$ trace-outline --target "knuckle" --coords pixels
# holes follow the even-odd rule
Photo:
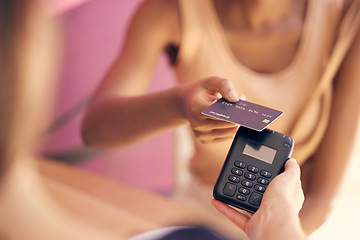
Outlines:
[[[199,133],[204,131],[204,128],[202,124],[196,121],[193,121],[191,125],[192,129],[195,131],[199,132]]]
[[[193,127],[193,132],[195,137],[200,140],[203,139],[203,133],[201,131],[197,130],[194,128]]]
[[[227,79],[221,79],[221,83],[220,84],[221,88],[225,90],[226,89],[228,89],[230,85],[230,81]]]

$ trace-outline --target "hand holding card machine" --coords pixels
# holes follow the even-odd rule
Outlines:
[[[277,132],[267,129],[260,132],[241,126],[238,130],[214,188],[213,194],[214,198],[221,201],[252,213],[256,212],[261,202],[264,193],[268,185],[274,177],[284,171],[284,164],[291,156],[293,150],[294,142],[292,138]]]

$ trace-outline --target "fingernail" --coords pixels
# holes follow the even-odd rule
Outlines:
[[[231,90],[229,93],[229,97],[232,101],[236,102],[239,101],[239,97],[238,96],[234,90]]]

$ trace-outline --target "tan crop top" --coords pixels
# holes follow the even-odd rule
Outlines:
[[[175,70],[179,81],[183,83],[197,80],[211,76],[219,76],[231,80],[237,92],[246,96],[246,100],[260,104],[283,111],[283,116],[273,123],[269,128],[291,136],[295,139],[295,148],[293,156],[301,163],[311,155],[317,147],[326,128],[329,117],[332,98],[332,83],[325,83],[317,97],[313,97],[315,91],[321,82],[327,67],[336,42],[343,9],[343,0],[329,0],[325,1],[309,0],[307,8],[305,21],[298,49],[291,63],[284,69],[276,73],[266,74],[255,72],[244,65],[234,55],[228,43],[217,15],[213,0],[179,0],[179,4],[181,13],[182,39]],[[336,71],[329,77],[332,79]]]

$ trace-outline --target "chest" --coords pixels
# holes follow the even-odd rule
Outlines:
[[[224,33],[223,37],[229,49],[229,54],[232,54],[235,60],[253,71],[261,73],[276,73],[286,68],[292,61],[296,55],[301,39],[302,26],[300,23],[299,26],[293,26],[292,28],[288,28],[281,31],[277,31],[269,33],[261,33],[257,34],[249,31],[236,31],[231,29],[227,29],[224,25]]]
[[[182,37],[180,46],[178,70],[182,76],[185,72],[186,77],[179,81],[190,81],[198,79],[200,73],[200,77],[209,76],[213,73],[218,76],[224,72],[231,71],[241,77],[243,72],[247,72],[245,81],[251,80],[249,78],[268,75],[272,78],[282,79],[295,77],[281,73],[297,70],[305,78],[310,71],[315,77],[318,73],[316,69],[321,71],[325,65],[333,44],[338,24],[339,12],[337,8],[337,0],[327,2],[319,1],[298,1],[307,3],[302,5],[286,18],[274,22],[271,26],[259,27],[250,27],[241,20],[241,16],[235,19],[227,16],[209,0],[202,1],[180,1],[184,8],[181,12],[182,22]],[[190,71],[190,76],[186,74]]]
[[[229,49],[236,59],[244,65],[257,72],[266,73],[275,73],[287,67],[295,56],[300,43],[305,23],[306,7],[306,1],[298,1],[282,13],[270,13],[264,14],[263,11],[256,11],[252,14],[248,14],[246,9],[241,2],[232,3],[234,6],[230,8],[231,3],[227,3],[215,1],[215,8],[212,9],[214,24],[218,29]]]

